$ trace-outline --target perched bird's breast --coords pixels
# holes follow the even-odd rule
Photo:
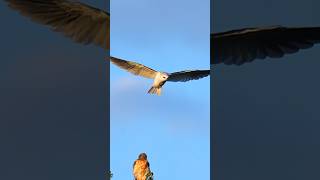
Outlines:
[[[146,179],[146,175],[149,171],[148,161],[146,160],[139,160],[139,159],[135,161],[134,166],[133,173],[136,179],[139,180],[144,180]]]
[[[148,161],[146,160],[136,160],[135,165],[135,169],[144,170],[148,168]]]

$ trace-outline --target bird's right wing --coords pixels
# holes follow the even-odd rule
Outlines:
[[[121,68],[135,75],[142,76],[146,78],[149,78],[154,79],[156,76],[157,71],[154,70],[148,67],[141,64],[135,62],[129,61],[124,60],[113,57],[110,57],[111,62]]]
[[[34,21],[42,24],[51,26],[54,31],[61,32],[66,36],[69,37],[76,42],[84,44],[88,44],[92,43],[106,49],[110,48],[110,14],[104,11],[79,2],[73,2],[66,0],[5,0],[10,7],[18,11],[23,15],[29,17]]]
[[[201,78],[203,78],[210,75],[210,70],[193,70],[191,71],[183,71],[172,73],[169,76],[168,81],[177,82],[184,82],[192,80],[197,80]]]

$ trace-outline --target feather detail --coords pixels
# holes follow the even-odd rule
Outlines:
[[[152,86],[149,90],[148,93],[151,94],[157,94],[159,97],[161,94],[161,87],[156,87]]]

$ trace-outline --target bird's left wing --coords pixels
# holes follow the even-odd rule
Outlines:
[[[88,44],[92,43],[106,49],[110,48],[109,42],[110,38],[110,17],[109,13],[104,11],[79,2],[74,2],[66,0],[5,0],[10,7],[18,11],[23,15],[29,17],[34,21],[46,25],[51,26],[54,31],[60,32],[69,37],[76,42],[84,44]]]
[[[156,76],[157,71],[154,70],[148,67],[141,64],[135,62],[129,61],[124,60],[113,57],[110,57],[111,62],[121,68],[135,75],[142,76],[146,78],[149,78],[154,79]]]
[[[206,77],[206,76],[210,75],[210,70],[193,70],[191,71],[183,71],[171,73],[169,76],[168,81],[177,82],[184,82],[192,80],[195,80]]]
[[[211,64],[217,64],[219,63],[240,65],[244,63],[250,62],[256,59],[263,59],[267,57],[274,58],[279,58],[287,54],[295,53],[301,49],[306,49],[312,47],[316,43],[320,43],[320,27],[312,27],[290,28],[278,26],[273,27],[255,28],[249,28],[230,31],[221,33],[211,34]]]

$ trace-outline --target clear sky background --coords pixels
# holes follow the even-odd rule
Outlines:
[[[212,80],[213,105],[212,110],[212,123],[216,126],[211,129],[217,142],[214,147],[215,163],[214,179],[219,180],[230,180],[239,179],[252,180],[289,179],[293,180],[310,179],[320,179],[319,171],[320,153],[320,127],[319,96],[320,88],[319,79],[320,75],[319,68],[320,46],[316,45],[312,49],[304,50],[298,53],[286,56],[281,59],[272,59],[260,60],[240,66],[230,66],[220,65],[214,66],[214,76]],[[272,25],[295,26],[320,26],[320,1],[314,0],[213,0],[212,9],[213,16],[211,24],[214,32],[218,32],[240,28]]]
[[[166,83],[163,89],[163,93],[160,97],[147,94],[148,89],[152,86],[152,80],[136,77],[111,64],[111,169],[114,174],[114,180],[132,179],[132,165],[139,153],[144,152],[148,154],[150,165],[156,179],[182,179],[186,180],[203,179],[209,179],[209,167],[210,151],[209,147],[210,105],[210,78],[183,83]],[[134,1],[126,0],[111,1],[111,55],[117,57],[138,62],[158,70],[169,72],[192,69],[209,69],[209,62],[210,4],[209,0],[196,1],[186,0],[138,0]]]

